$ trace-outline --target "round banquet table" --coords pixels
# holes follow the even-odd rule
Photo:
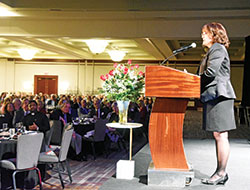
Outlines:
[[[94,130],[94,123],[86,123],[88,124],[84,123],[78,123],[80,124],[75,124],[73,125],[74,129],[75,132],[82,136],[83,136],[89,131]]]
[[[11,153],[15,154],[16,152],[16,150],[17,140],[7,139],[9,140],[5,139],[0,139],[0,160],[2,160],[4,155],[7,153]]]

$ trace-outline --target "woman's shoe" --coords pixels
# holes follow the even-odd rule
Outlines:
[[[219,184],[224,185],[228,180],[229,178],[227,173],[225,176],[220,176],[217,172],[218,177],[219,176],[221,177],[217,179],[218,180],[213,181],[207,178],[204,178],[200,181],[204,184],[211,185],[218,185]]]
[[[224,180],[218,183],[219,184],[223,185],[227,182],[229,178],[227,172],[225,176],[224,175]]]

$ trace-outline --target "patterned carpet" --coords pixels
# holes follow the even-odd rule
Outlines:
[[[69,160],[70,167],[72,174],[73,182],[71,185],[67,173],[63,173],[63,177],[65,185],[65,190],[96,190],[106,181],[115,174],[117,161],[121,159],[128,159],[128,154],[125,150],[119,151],[113,148],[111,153],[109,155],[106,159],[103,155],[99,155],[96,160],[92,160],[92,156],[89,156],[88,161],[77,161]],[[54,170],[46,171],[50,177],[43,183],[43,190],[52,190],[50,189],[58,190],[62,189],[58,175]],[[139,151],[146,143],[145,137],[137,137],[135,136],[133,144],[133,154]],[[39,190],[39,186],[36,186],[35,190]]]
[[[94,161],[90,160],[86,162],[70,161],[70,165],[72,173],[73,183],[71,184],[70,185],[69,180],[67,174],[63,175],[64,180],[65,184],[65,189],[69,190],[73,189],[86,190],[96,190],[107,180],[115,173],[115,165],[117,161],[116,159],[108,159],[98,158]],[[49,174],[53,177],[51,177],[44,183],[43,184],[43,188],[44,190],[51,189],[62,189],[58,175],[55,171],[49,171]],[[39,189],[39,185],[38,187],[35,189]]]

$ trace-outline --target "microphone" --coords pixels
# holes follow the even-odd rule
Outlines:
[[[173,54],[177,54],[181,52],[185,51],[192,48],[196,48],[196,43],[193,43],[187,46],[184,46],[178,49],[173,51]]]

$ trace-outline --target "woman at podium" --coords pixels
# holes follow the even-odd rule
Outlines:
[[[234,104],[234,100],[236,97],[230,81],[230,62],[227,50],[230,43],[225,29],[222,24],[213,22],[203,26],[201,36],[203,41],[202,45],[208,50],[201,62],[199,70],[199,74],[201,77],[201,100],[203,103],[203,129],[207,131],[212,131],[216,142],[217,168],[210,178],[202,179],[202,183],[211,185],[224,184],[227,182],[228,178],[226,171],[227,162],[229,157],[230,149],[228,138],[228,131],[236,128],[233,108]]]

